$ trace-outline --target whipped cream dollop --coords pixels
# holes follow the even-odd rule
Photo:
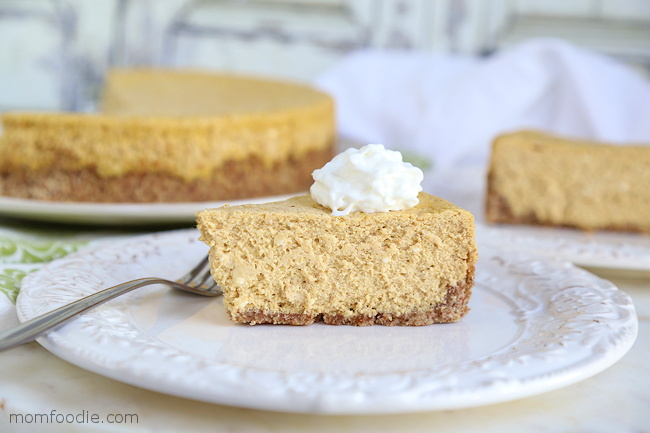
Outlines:
[[[312,198],[321,205],[330,208],[335,216],[347,215],[352,212],[359,211],[369,213],[408,209],[418,204],[418,194],[422,189],[423,171],[409,163],[403,162],[401,152],[388,150],[382,144],[370,144],[358,149],[348,149],[335,157],[323,167],[314,171],[312,175],[315,181],[310,190]]]

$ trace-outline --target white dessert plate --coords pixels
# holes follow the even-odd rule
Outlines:
[[[62,202],[46,201],[0,196],[0,216],[11,217],[37,221],[68,223],[119,225],[166,224],[186,224],[194,222],[196,212],[209,208],[222,206],[227,203],[233,205],[251,203],[260,203],[283,200],[296,194],[271,196],[237,200],[206,202],[160,203],[102,203]]]
[[[220,298],[206,298],[180,293],[161,286],[143,288],[91,310],[38,339],[39,343],[56,355],[83,368],[140,387],[182,397],[240,407],[304,413],[353,414],[394,413],[462,408],[513,400],[566,386],[587,378],[614,364],[630,349],[636,337],[638,324],[632,300],[610,283],[566,262],[548,260],[481,247],[471,312],[458,323],[420,327],[357,327],[316,324],[303,327],[263,325],[253,326],[232,324],[228,319]],[[177,277],[206,254],[206,246],[197,241],[197,230],[181,230],[138,237],[83,251],[53,262],[25,278],[16,307],[22,322],[90,293],[122,281],[145,276]]]
[[[438,173],[438,178],[433,178],[427,186],[427,192],[440,196],[472,212],[475,216],[477,227],[477,238],[484,244],[489,244],[507,249],[514,248],[553,259],[560,259],[569,261],[580,266],[625,271],[641,271],[644,275],[650,271],[650,234],[629,233],[602,231],[589,233],[575,229],[533,226],[529,225],[493,225],[486,222],[484,216],[485,167],[467,169],[458,169],[454,171],[453,182],[449,182],[450,174]]]

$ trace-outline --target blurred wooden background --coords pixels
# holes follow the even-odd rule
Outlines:
[[[650,71],[650,0],[234,0],[0,0],[0,111],[13,109],[68,110],[93,111],[105,72],[110,67],[151,65],[235,71],[309,81],[350,51],[367,48],[416,50],[485,55],[527,39],[538,37],[558,37],[616,57],[645,72]]]

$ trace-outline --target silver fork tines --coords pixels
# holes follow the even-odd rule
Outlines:
[[[180,279],[173,281],[161,278],[143,278],[130,281],[105,289],[58,308],[21,324],[13,328],[0,332],[0,350],[8,349],[33,340],[44,332],[80,313],[138,288],[154,284],[163,284],[190,293],[211,297],[223,294],[217,284],[211,277],[208,257],[205,258]]]

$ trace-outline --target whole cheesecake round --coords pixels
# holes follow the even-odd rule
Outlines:
[[[2,118],[4,132],[0,138],[0,195],[55,201],[110,202],[169,202],[226,200],[306,191],[312,183],[311,172],[332,158],[335,145],[334,102],[328,95],[304,85],[258,78],[209,73],[149,69],[112,71],[108,76],[103,94],[100,114],[57,113],[5,113]]]

